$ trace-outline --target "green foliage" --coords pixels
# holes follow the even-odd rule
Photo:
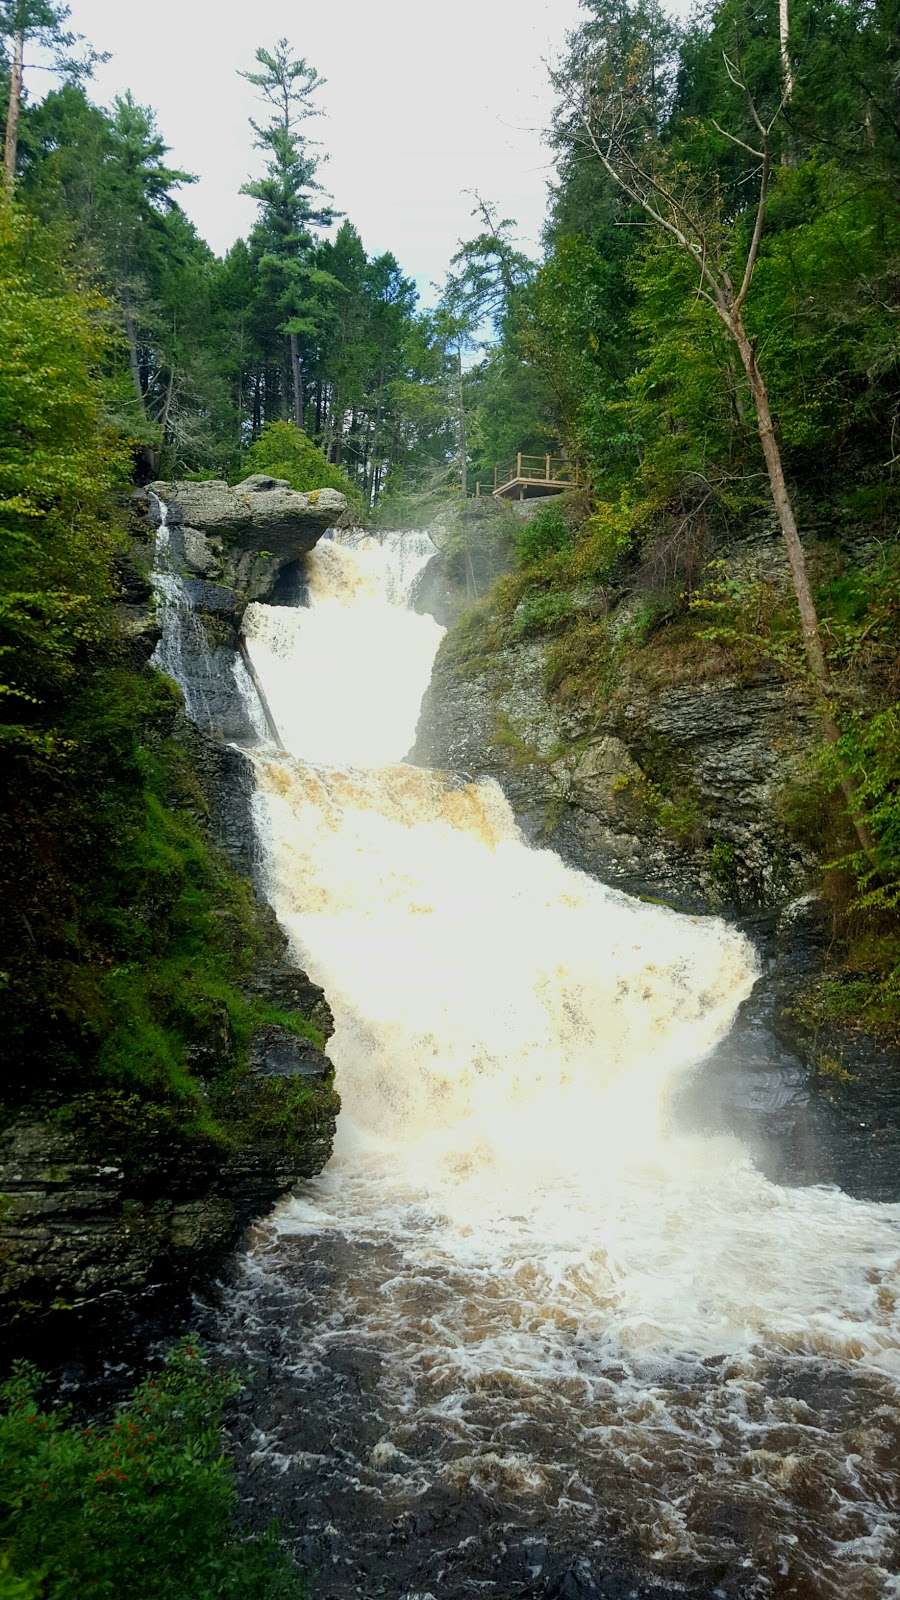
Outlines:
[[[40,1408],[40,1374],[22,1363],[0,1391],[0,1590],[3,1600],[53,1600],[88,1594],[115,1600],[126,1585],[144,1600],[297,1600],[305,1592],[299,1575],[273,1536],[249,1536],[236,1525],[237,1496],[232,1467],[222,1447],[222,1407],[241,1387],[234,1378],[214,1375],[195,1345],[185,1340],[158,1375],[145,1380],[110,1422],[84,1426],[64,1407]]]
[[[511,630],[513,637],[520,638],[550,632],[570,619],[573,607],[571,593],[563,590],[551,590],[527,595],[518,605],[512,619]]]
[[[569,519],[556,497],[540,505],[536,513],[521,525],[517,540],[518,553],[522,562],[528,564],[540,563],[544,558],[569,548],[572,542],[572,530]]]
[[[684,780],[671,786],[671,792],[655,781],[645,772],[623,774],[614,786],[617,792],[627,798],[629,804],[640,818],[651,821],[680,844],[696,844],[701,841],[705,830],[705,824],[696,793],[690,782]]]
[[[852,811],[866,820],[875,840],[875,860],[856,849],[835,864],[853,873],[859,892],[853,904],[854,910],[875,913],[894,913],[900,905],[900,702],[894,702],[870,716],[856,715],[850,720],[838,745],[823,753],[823,770],[836,788],[843,772],[849,772],[856,785]]]
[[[618,654],[606,623],[579,613],[569,627],[550,640],[546,654],[545,685],[547,692],[563,702],[570,701],[589,706],[607,699]]]
[[[62,263],[59,241],[9,206],[0,205],[0,696],[3,702],[0,741],[49,754],[55,735],[36,721],[49,704],[59,702],[81,660],[98,647],[108,626],[104,609],[110,593],[110,561],[121,540],[111,511],[113,490],[122,483],[125,457],[121,444],[105,428],[99,379],[110,344],[102,325],[102,302],[74,290]]]
[[[253,442],[243,458],[240,476],[256,473],[267,473],[275,477],[286,479],[293,488],[303,492],[332,487],[346,495],[351,508],[357,517],[364,517],[364,505],[359,491],[340,468],[328,462],[324,454],[307,435],[291,423],[280,421],[267,424],[258,439]]]
[[[67,757],[62,771],[18,776],[20,825],[0,832],[0,866],[4,881],[18,883],[19,897],[5,959],[6,989],[0,995],[8,1048],[7,1104],[39,1092],[64,1107],[87,1092],[139,1097],[132,1107],[140,1122],[140,1101],[159,1106],[175,1140],[231,1138],[228,1095],[241,1080],[243,1058],[254,1028],[274,1021],[321,1046],[321,1036],[303,1017],[274,1009],[250,994],[251,979],[270,947],[250,888],[211,847],[203,825],[204,806],[187,757],[169,731],[178,705],[170,684],[148,669],[144,677],[106,669],[75,698],[63,728]],[[31,938],[16,937],[19,926],[41,941],[42,960],[35,962]]]
[[[283,40],[272,51],[260,51],[250,78],[273,110],[271,92],[283,79],[288,95],[268,124],[253,128],[267,162],[263,175],[246,187],[260,202],[259,221],[221,260],[216,260],[177,203],[177,190],[193,177],[172,167],[152,110],[125,94],[108,111],[91,104],[74,80],[23,109],[17,193],[33,214],[69,233],[79,274],[107,297],[106,319],[120,335],[108,350],[107,412],[134,443],[151,475],[228,477],[239,473],[241,454],[265,425],[291,416],[294,399],[289,345],[296,346],[306,427],[337,467],[344,462],[366,506],[375,502],[389,479],[413,479],[442,470],[449,437],[444,357],[431,315],[417,312],[415,287],[390,253],[368,258],[353,224],[344,221],[333,240],[314,237],[331,213],[314,175],[319,156],[301,128],[320,80]]]

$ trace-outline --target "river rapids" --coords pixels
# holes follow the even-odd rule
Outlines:
[[[673,1095],[725,1036],[758,977],[750,941],[720,920],[685,916],[623,896],[524,843],[499,786],[404,765],[442,628],[405,604],[433,545],[425,533],[341,534],[322,542],[309,558],[309,606],[248,608],[246,645],[285,749],[257,745],[255,815],[268,894],[302,964],[325,989],[337,1021],[330,1047],[343,1104],[333,1162],[258,1228],[214,1315],[217,1345],[250,1376],[234,1440],[247,1501],[280,1519],[319,1600],[350,1597],[701,1596],[876,1600],[900,1597],[900,1322],[900,1206],[856,1201],[836,1188],[772,1184],[737,1140],[694,1133],[673,1115]]]

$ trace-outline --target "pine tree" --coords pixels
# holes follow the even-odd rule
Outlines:
[[[67,29],[70,7],[52,0],[0,0],[0,39],[10,55],[9,96],[6,113],[3,168],[5,188],[11,190],[15,180],[19,128],[24,92],[24,77],[28,64],[25,59],[25,48],[32,42],[51,52],[53,68],[73,81],[90,75],[95,65],[109,58],[85,45],[81,36]]]
[[[313,265],[313,228],[327,226],[333,219],[334,209],[315,200],[322,191],[315,177],[319,162],[301,129],[302,123],[320,113],[312,99],[325,82],[311,65],[293,54],[286,38],[279,40],[272,51],[258,48],[255,59],[259,70],[240,74],[258,90],[273,112],[266,126],[251,120],[257,147],[267,155],[265,177],[244,184],[242,191],[259,201],[258,266],[262,288],[277,306],[281,317],[279,332],[288,338],[294,422],[300,429],[304,427],[303,377],[300,354],[300,335],[315,333],[318,326],[316,292],[329,288],[328,277]]]

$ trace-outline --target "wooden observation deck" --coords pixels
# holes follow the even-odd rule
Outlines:
[[[475,498],[489,492],[496,498],[511,500],[524,500],[558,493],[580,484],[583,480],[577,464],[562,456],[524,454],[519,452],[514,461],[493,467],[493,481],[481,479],[476,480],[474,487]]]

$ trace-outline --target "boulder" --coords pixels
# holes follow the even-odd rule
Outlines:
[[[207,583],[213,602],[205,605],[201,591],[195,588],[194,608],[219,614],[230,611],[236,625],[250,600],[268,602],[278,599],[296,576],[297,565],[329,527],[336,525],[347,510],[345,496],[329,488],[299,494],[286,481],[256,473],[233,487],[220,480],[189,482],[158,480],[149,486],[148,507],[152,522],[158,527],[164,504],[169,535],[169,560],[172,570],[196,584]]]
[[[344,495],[330,488],[299,493],[285,481],[256,473],[234,487],[218,479],[193,482],[156,480],[150,487],[153,497],[165,504],[168,526],[188,529],[207,540],[219,540],[248,549],[268,549],[289,555],[291,559],[312,548],[326,528],[335,524],[347,507]],[[195,538],[192,542],[192,559],[196,560],[200,549]]]

